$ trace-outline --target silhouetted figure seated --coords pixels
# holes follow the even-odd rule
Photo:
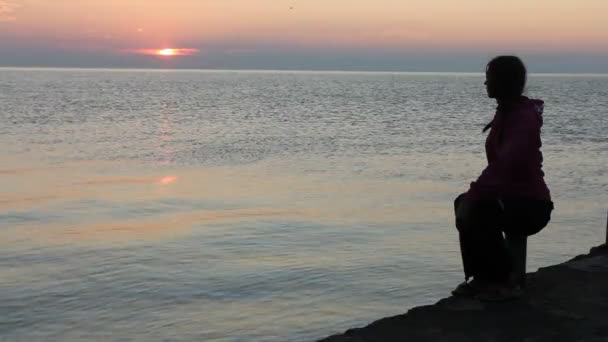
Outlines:
[[[518,297],[522,290],[520,275],[516,274],[503,232],[513,241],[521,238],[525,254],[525,238],[539,232],[548,224],[553,207],[549,190],[545,182],[542,169],[541,134],[543,102],[522,96],[526,81],[526,68],[519,58],[512,56],[499,56],[490,61],[486,68],[486,85],[488,96],[496,99],[498,106],[493,120],[484,128],[483,132],[490,131],[485,144],[488,164],[476,181],[472,183],[468,191],[455,200],[456,224],[459,234],[461,252],[466,280],[451,292],[455,295],[472,297],[482,300],[503,300]]]

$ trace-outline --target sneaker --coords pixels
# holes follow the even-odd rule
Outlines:
[[[453,296],[465,297],[469,297],[471,298],[483,291],[486,286],[484,282],[474,279],[469,282],[466,281],[460,284],[451,292]]]
[[[476,299],[485,302],[499,302],[513,300],[523,297],[523,289],[519,286],[491,285],[483,289],[473,296]]]

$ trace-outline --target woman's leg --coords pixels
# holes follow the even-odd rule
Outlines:
[[[455,224],[458,231],[462,263],[463,263],[463,269],[466,281],[475,274],[474,267],[472,251],[474,247],[474,242],[473,238],[470,233],[471,230],[467,228],[466,222],[456,217],[456,221]],[[465,193],[458,196],[454,202],[454,206],[455,214],[466,193]]]
[[[477,201],[469,204],[471,208],[469,217],[456,219],[456,226],[459,232],[461,252],[466,280],[471,276],[480,281],[489,282],[507,282],[511,267],[501,229],[502,211],[496,200],[488,200],[486,201]],[[460,195],[455,202],[456,209],[466,197]]]
[[[512,198],[504,199],[505,211],[503,227],[506,234],[515,235],[521,235],[530,236],[536,234],[546,227],[551,218],[551,214],[554,207],[551,201],[536,200]]]

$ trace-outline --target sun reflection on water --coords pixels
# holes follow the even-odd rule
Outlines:
[[[160,184],[165,185],[167,185],[176,182],[178,178],[177,176],[173,176],[169,175],[169,176],[162,177],[159,181]]]

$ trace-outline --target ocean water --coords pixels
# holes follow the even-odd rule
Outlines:
[[[0,69],[0,340],[113,341],[310,341],[444,298],[463,279],[451,201],[478,175],[485,163],[482,128],[491,118],[496,104],[485,97],[482,74],[348,73],[310,72]],[[531,75],[527,94],[546,100],[544,139],[545,169],[556,207],[550,226],[529,241],[529,270],[558,263],[603,242],[608,204],[608,77],[599,75]]]

